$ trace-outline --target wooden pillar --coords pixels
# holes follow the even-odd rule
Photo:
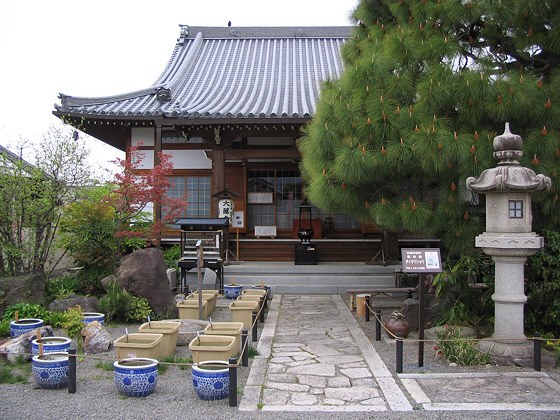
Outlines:
[[[225,153],[223,143],[221,137],[219,128],[214,128],[215,139],[215,143],[212,154],[213,175],[212,178],[212,195],[225,189]],[[218,209],[218,204],[219,198],[213,196],[212,201],[211,215],[216,218],[219,214]]]
[[[154,149],[154,167],[160,163],[160,154],[162,150],[162,124],[156,124],[155,134]],[[162,217],[161,210],[161,203],[155,202],[152,204],[154,205],[155,221],[160,221]],[[159,247],[161,242],[158,239],[156,246]]]

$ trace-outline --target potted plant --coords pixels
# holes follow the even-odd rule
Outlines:
[[[200,399],[205,400],[216,400],[225,398],[229,396],[229,371],[228,362],[212,360],[210,361],[204,361],[192,366],[192,381],[196,392]]]
[[[114,378],[116,386],[120,393],[130,397],[141,397],[146,396],[152,393],[157,385],[158,373],[158,361],[150,358],[127,358],[129,359],[118,360],[113,363],[114,369]]]
[[[396,336],[399,332],[403,334],[403,338],[407,337],[410,331],[410,326],[406,320],[406,316],[399,311],[394,311],[391,315],[390,319],[386,321],[384,325],[388,332],[388,335],[392,337],[389,332]]]

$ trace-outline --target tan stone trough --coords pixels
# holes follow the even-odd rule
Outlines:
[[[258,311],[259,304],[259,300],[236,300],[230,304],[230,309],[232,316],[232,321],[237,322],[243,322],[243,329],[248,329],[248,330],[252,328],[252,311]]]
[[[198,296],[195,297],[188,297],[182,301],[177,303],[177,307],[179,312],[179,319],[199,319],[199,305]],[[203,314],[203,318],[208,318],[211,313],[209,305],[207,300],[203,299],[202,304]]]
[[[244,289],[242,293],[242,297],[244,295],[256,295],[262,297],[266,297],[267,293],[267,291],[262,289]]]
[[[148,334],[162,334],[163,338],[160,347],[160,357],[162,358],[173,355],[176,350],[179,329],[181,326],[181,322],[165,321],[151,321],[141,325],[139,328],[139,333]]]
[[[234,349],[237,352],[232,355],[235,356],[239,352],[241,343],[241,337],[243,326],[243,322],[213,322],[207,326],[204,331],[204,335],[218,335],[231,336],[235,338],[234,345]]]
[[[197,364],[204,361],[216,360],[229,362],[229,358],[233,357],[238,353],[239,349],[234,349],[235,338],[231,336],[219,335],[203,335],[194,338],[189,345],[189,349],[192,353],[193,363]]]
[[[217,290],[203,290],[202,293],[203,300],[207,300],[208,302],[209,309],[208,309],[210,313],[214,311],[216,307],[217,297],[219,293]],[[187,298],[193,298],[198,299],[198,292],[194,291],[196,292],[191,293]]]
[[[117,358],[120,360],[128,358],[146,358],[159,359],[161,342],[163,341],[163,334],[132,333],[130,334],[125,334],[114,341],[113,344],[117,349]]]

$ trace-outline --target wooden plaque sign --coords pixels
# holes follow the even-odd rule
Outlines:
[[[402,265],[403,263],[402,271],[409,273],[428,273],[441,272],[442,270],[441,264],[440,249],[436,248],[422,248],[416,249],[404,248],[401,250],[402,254]]]

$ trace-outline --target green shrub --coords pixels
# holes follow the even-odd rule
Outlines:
[[[9,337],[10,335],[10,321],[8,320],[3,320],[1,321],[0,322],[0,337]]]
[[[48,281],[45,286],[45,296],[47,303],[51,303],[53,301],[57,299],[62,299],[75,294],[80,294],[82,289],[81,283],[80,279],[76,276],[70,275],[65,275],[63,276],[59,276]]]
[[[560,233],[555,231],[544,231],[543,235],[545,239],[545,248],[541,249],[533,256],[528,259],[528,264],[526,288],[526,292],[528,299],[525,309],[525,327],[527,331],[534,332],[549,333],[558,339],[558,326],[560,323],[560,301],[557,297],[560,290]]]
[[[49,313],[49,314],[45,320],[46,325],[50,325],[55,328],[64,328],[64,323],[66,322],[67,318],[67,313],[63,312],[54,311]]]
[[[98,310],[106,315],[107,320],[114,321],[126,321],[127,317],[127,308],[129,308],[133,297],[124,289],[121,290],[116,281],[112,281],[109,286],[108,293],[99,300],[98,305]]]
[[[438,343],[434,348],[439,356],[440,355],[446,359],[451,363],[456,363],[463,366],[486,364],[490,362],[490,352],[481,352],[477,347],[477,343],[474,341],[461,341],[461,337],[460,328],[455,326],[451,327],[446,325],[442,330],[437,333],[437,336],[440,341]]]
[[[104,289],[100,281],[113,273],[113,267],[111,263],[107,265],[100,265],[86,266],[78,272],[77,277],[80,282],[80,290],[81,294],[94,296],[98,297],[103,295]]]
[[[81,332],[84,326],[82,321],[83,317],[83,313],[82,309],[78,304],[76,306],[67,310],[66,315],[66,320],[63,325],[66,331],[68,337],[76,340],[78,344],[78,348],[81,348],[82,341],[82,337]]]
[[[166,267],[170,268],[174,268],[177,269],[178,267],[178,261],[179,259],[181,254],[179,245],[175,245],[171,247],[164,250],[163,249],[163,254],[164,260]]]
[[[17,304],[8,306],[5,311],[2,319],[5,320],[11,321],[15,320],[15,312],[17,311],[20,319],[25,318],[36,318],[45,320],[49,316],[49,311],[42,306],[37,304],[23,303],[17,303]]]
[[[125,313],[126,321],[132,323],[141,322],[145,322],[152,313],[150,305],[147,299],[145,298],[132,297],[128,304],[127,308]]]

